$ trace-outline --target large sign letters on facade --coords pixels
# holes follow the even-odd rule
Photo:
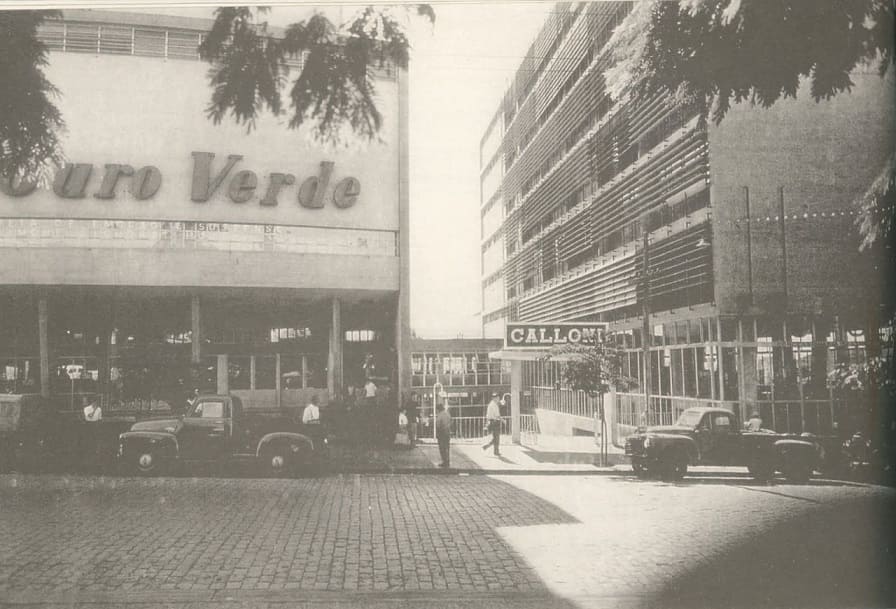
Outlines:
[[[507,323],[505,333],[505,348],[516,349],[541,349],[550,348],[557,345],[576,344],[595,344],[603,342],[607,329],[607,324],[599,322],[585,322],[581,323]]]
[[[240,204],[247,202],[258,194],[258,204],[264,206],[278,206],[280,192],[298,183],[294,197],[299,206],[310,209],[321,209],[329,202],[340,210],[354,206],[361,193],[360,181],[354,177],[345,177],[331,185],[334,163],[326,160],[320,163],[318,175],[308,177],[299,183],[294,174],[274,172],[267,175],[267,184],[260,184],[258,174],[254,171],[243,169],[232,171],[243,160],[243,155],[229,155],[224,163],[213,170],[214,153],[197,151],[192,153],[193,167],[190,200],[199,203],[207,202],[220,188],[233,203]],[[93,181],[96,187],[93,193],[94,198],[110,200],[116,197],[119,183],[127,182],[132,197],[137,200],[149,199],[157,193],[162,185],[163,175],[156,166],[147,166],[136,169],[128,164],[106,164],[102,172],[94,173],[94,165],[86,163],[67,163],[56,171],[51,189],[57,197],[65,199],[81,199],[87,196],[92,177],[98,175]],[[12,197],[26,197],[36,189],[36,182],[7,177],[0,180],[0,192]]]

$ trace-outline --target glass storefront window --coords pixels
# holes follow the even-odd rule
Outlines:
[[[742,337],[744,342],[751,342],[755,341],[754,322],[754,318],[745,318],[741,320]]]
[[[40,391],[40,375],[39,358],[9,358],[0,360],[0,391],[7,393],[36,393]]]
[[[663,325],[663,337],[665,345],[672,345],[676,343],[676,322],[670,322]]]
[[[726,347],[722,349],[722,359],[723,381],[724,394],[725,400],[737,400],[739,397],[739,370],[737,352],[736,348]]]
[[[701,341],[701,327],[700,320],[693,320],[693,319],[688,322],[688,342],[692,344],[699,344]]]
[[[246,390],[251,388],[251,369],[249,356],[232,356],[228,357],[228,385],[231,390]]]
[[[683,376],[683,358],[684,350],[680,349],[671,350],[671,369],[672,395],[679,396],[684,395]]]
[[[323,389],[327,387],[327,355],[323,354],[306,355],[306,368],[307,386],[310,387]]]
[[[304,387],[303,376],[303,357],[300,355],[281,355],[281,389],[300,389]]]
[[[688,340],[688,321],[678,321],[675,325],[676,344],[685,344]]]
[[[738,320],[729,318],[720,318],[721,332],[721,341],[726,342],[734,342],[738,340]]]
[[[255,356],[255,388],[262,390],[270,390],[276,388],[276,356]]]
[[[684,349],[682,360],[684,380],[684,395],[687,397],[698,397],[697,386],[697,368],[696,361],[698,349],[694,348]]]
[[[771,320],[764,318],[757,319],[757,332],[758,334],[757,341],[783,341],[783,330],[781,322],[778,320]]]

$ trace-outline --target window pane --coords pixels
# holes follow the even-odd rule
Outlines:
[[[736,319],[724,318],[720,320],[722,333],[721,340],[724,341],[732,342],[737,340],[738,327],[738,323]]]
[[[275,356],[256,356],[255,369],[255,388],[268,390],[276,388],[276,360]]]
[[[228,382],[230,390],[243,390],[250,389],[250,356],[230,356],[228,363]]]
[[[294,355],[281,355],[281,389],[299,389],[303,387],[303,377],[302,356]]]

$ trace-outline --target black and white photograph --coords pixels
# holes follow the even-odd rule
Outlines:
[[[218,0],[4,0],[0,5],[0,609],[840,609],[896,606],[896,0],[492,0],[259,2],[231,6]]]

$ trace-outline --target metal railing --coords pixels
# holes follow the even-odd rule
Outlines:
[[[483,439],[491,432],[487,432],[487,420],[485,416],[452,417],[452,435],[454,439]],[[533,414],[520,415],[521,435],[522,444],[537,444],[537,436],[539,432],[537,417]],[[502,435],[511,434],[511,416],[502,416]]]
[[[758,412],[763,422],[763,427],[782,433],[797,433],[810,432],[820,434],[830,434],[834,432],[834,424],[837,420],[838,406],[836,400],[803,400],[727,401],[698,398],[650,395],[649,408],[644,409],[644,395],[635,393],[616,393],[615,413],[616,437],[631,435],[638,426],[672,425],[686,408],[702,406],[726,408],[736,413],[740,421],[746,421],[753,411]]]
[[[542,387],[532,386],[533,407],[586,418],[593,418],[596,411],[596,399],[588,396],[583,392],[565,388]]]
[[[487,422],[485,416],[467,416],[463,417],[452,417],[453,437],[457,439],[477,439],[484,438],[489,432],[486,431]],[[510,431],[511,419],[508,415],[502,418],[502,434]]]

